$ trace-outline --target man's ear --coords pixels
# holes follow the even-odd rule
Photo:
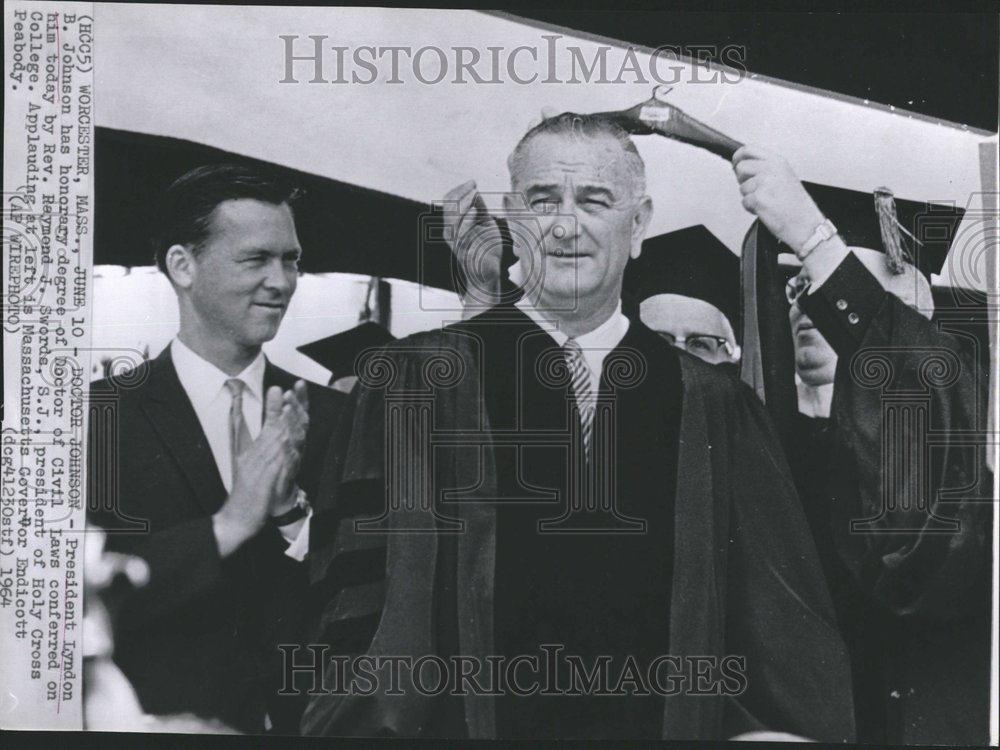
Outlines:
[[[647,195],[640,199],[633,215],[632,224],[631,244],[630,257],[634,259],[639,257],[641,253],[643,240],[645,239],[647,230],[652,216],[653,205],[651,197]]]
[[[191,248],[180,244],[174,244],[167,251],[164,258],[164,263],[169,278],[173,284],[180,288],[187,289],[193,284],[196,273],[196,266],[193,253]]]

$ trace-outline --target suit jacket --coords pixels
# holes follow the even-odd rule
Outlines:
[[[192,405],[179,380],[168,348],[157,358],[123,374],[91,385],[88,514],[108,531],[108,549],[134,554],[145,560],[151,570],[148,584],[126,596],[115,614],[115,660],[136,689],[144,710],[154,714],[185,712],[217,718],[242,731],[263,731],[265,714],[269,714],[276,730],[295,731],[301,702],[275,696],[281,682],[280,656],[275,643],[302,640],[305,566],[284,555],[287,545],[277,528],[268,525],[225,560],[219,556],[211,518],[228,496],[207,440]],[[315,490],[318,469],[344,395],[310,383],[308,387],[310,424],[297,484],[310,496]],[[291,388],[297,378],[267,362],[263,387]]]

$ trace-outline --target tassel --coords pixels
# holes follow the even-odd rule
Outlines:
[[[372,301],[373,295],[378,295],[379,278],[374,276],[369,278],[366,294],[362,310],[359,315],[358,323],[360,324],[368,322],[372,320],[374,316],[372,305]]]
[[[905,230],[899,223],[897,216],[894,198],[892,191],[884,187],[874,189],[874,199],[883,247],[886,257],[886,265],[895,274],[903,273],[907,264],[912,262],[912,257],[905,247],[899,229]]]

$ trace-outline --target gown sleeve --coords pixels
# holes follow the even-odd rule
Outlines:
[[[838,355],[832,412],[839,441],[832,458],[842,479],[832,513],[833,532],[838,552],[863,589],[898,616],[958,617],[980,605],[987,582],[992,520],[992,475],[986,466],[984,438],[987,418],[987,376],[963,342],[885,291],[857,258],[850,254],[820,287],[799,302]]]

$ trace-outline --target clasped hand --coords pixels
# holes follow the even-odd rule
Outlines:
[[[259,435],[243,453],[237,457],[232,490],[221,509],[213,516],[213,524],[221,555],[225,556],[259,531],[269,516],[279,515],[288,510],[294,502],[296,491],[295,481],[309,424],[307,391],[305,383],[299,379],[293,388],[283,393],[279,387],[273,386],[266,392],[264,421]]]

